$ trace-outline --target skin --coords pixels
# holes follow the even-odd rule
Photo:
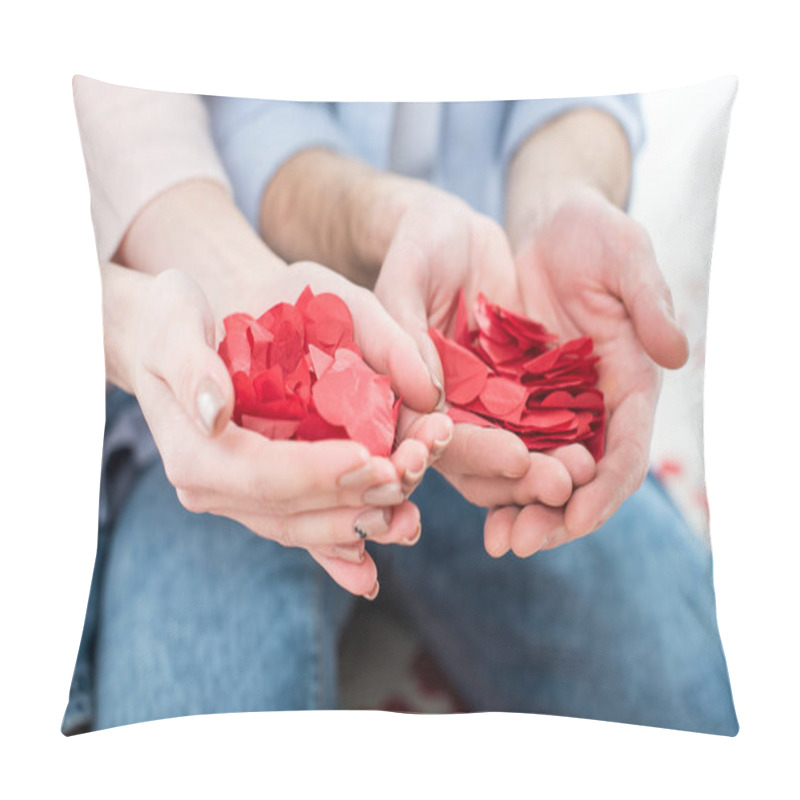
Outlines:
[[[295,156],[282,167],[265,191],[261,211],[262,234],[286,257],[320,258],[343,273],[374,287],[375,295],[416,344],[432,374],[442,380],[442,365],[427,332],[431,325],[449,331],[455,319],[455,299],[463,286],[469,303],[480,290],[497,303],[521,310],[516,288],[515,266],[504,230],[491,219],[475,213],[462,201],[425,183],[371,170],[357,161],[319,150],[308,150]],[[573,446],[551,454],[529,453],[518,437],[508,432],[457,423],[451,445],[435,466],[471,502],[485,506],[515,503],[523,505],[538,502],[561,507],[575,486],[589,480],[594,472],[594,461],[584,449]],[[342,202],[343,186],[347,187],[347,202]],[[320,218],[310,217],[314,209]]]
[[[221,186],[200,180],[169,189],[145,207],[130,227],[112,263],[101,264],[107,379],[137,396],[179,500],[189,511],[222,514],[281,544],[305,548],[342,588],[373,600],[379,590],[375,565],[354,528],[358,524],[376,543],[410,545],[419,538],[419,510],[407,499],[430,464],[446,450],[454,427],[445,415],[428,413],[440,396],[416,347],[371,294],[319,265],[306,263],[287,268],[254,234]],[[230,422],[234,401],[231,379],[216,349],[223,333],[222,318],[235,310],[258,314],[278,301],[293,302],[307,284],[316,292],[332,291],[346,301],[353,314],[357,341],[368,364],[389,376],[397,392],[418,410],[405,409],[401,415],[398,446],[390,459],[372,457],[361,444],[347,441],[307,442],[272,441]]]
[[[260,215],[261,233],[269,244],[285,258],[313,258],[373,289],[388,311],[413,338],[433,374],[441,376],[439,359],[426,331],[432,325],[448,333],[454,321],[454,298],[463,286],[469,304],[479,290],[493,301],[541,321],[561,337],[592,336],[599,356],[599,385],[606,395],[608,418],[606,453],[597,465],[583,447],[575,445],[545,454],[528,453],[517,437],[503,431],[456,425],[452,443],[436,467],[471,501],[491,508],[484,531],[487,552],[498,557],[510,550],[522,558],[595,531],[641,483],[646,473],[651,430],[660,384],[660,367],[679,368],[688,358],[687,340],[674,319],[670,297],[645,231],[622,210],[630,189],[631,159],[626,136],[615,120],[601,111],[582,109],[562,115],[539,129],[518,149],[508,171],[505,229],[448,194],[422,182],[374,170],[354,160],[321,150],[305,150],[287,161],[264,190]]]
[[[630,156],[626,137],[614,119],[599,111],[586,109],[567,114],[544,126],[521,147],[510,166],[506,202],[506,227],[514,256],[520,296],[525,313],[541,321],[562,338],[591,335],[598,357],[599,387],[605,394],[608,424],[605,451],[592,480],[577,488],[562,511],[555,513],[542,508],[493,510],[487,523],[486,544],[491,554],[500,555],[510,550],[520,555],[555,547],[598,529],[641,484],[648,469],[650,441],[661,381],[661,368],[680,368],[688,359],[688,341],[675,319],[671,295],[660,270],[647,231],[623,211],[630,188]]]

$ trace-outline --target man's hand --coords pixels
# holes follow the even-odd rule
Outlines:
[[[271,247],[288,260],[309,258],[326,264],[368,286],[374,286],[376,295],[417,345],[432,374],[442,383],[441,362],[427,331],[432,325],[448,333],[452,328],[458,294],[462,287],[470,301],[481,291],[494,301],[521,311],[512,256],[503,228],[489,218],[476,213],[464,202],[424,182],[374,170],[359,161],[322,150],[309,149],[296,154],[283,165],[264,192],[261,209],[261,230]],[[552,456],[529,453],[519,438],[509,432],[459,424],[437,467],[470,501],[486,506],[512,503],[522,505],[537,501],[554,505],[563,505],[573,489],[594,475],[594,462],[583,448],[568,448]]]
[[[427,186],[408,204],[397,223],[375,285],[375,294],[401,327],[411,335],[433,374],[442,379],[441,361],[427,332],[430,326],[452,334],[459,291],[463,289],[469,305],[479,292],[507,308],[522,310],[511,252],[503,229],[488,217],[478,214],[459,199]],[[470,502],[489,507],[512,504],[523,506],[536,502],[551,507],[560,507],[569,499],[574,485],[581,485],[594,475],[594,461],[582,447],[568,447],[551,454],[529,453],[520,439],[510,432],[457,423],[452,442],[436,466]]]
[[[520,554],[557,546],[597,529],[643,481],[648,467],[650,438],[660,385],[660,367],[678,368],[688,359],[688,341],[674,318],[670,293],[657,264],[650,240],[643,228],[593,188],[577,192],[536,228],[534,236],[520,246],[515,260],[525,313],[540,321],[563,339],[592,336],[598,361],[599,387],[604,393],[608,416],[606,447],[594,478],[573,493],[563,514],[545,509],[500,509],[489,515],[487,547],[497,556],[511,549]]]

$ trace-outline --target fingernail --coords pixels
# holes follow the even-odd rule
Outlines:
[[[399,484],[395,482],[370,488],[363,494],[362,499],[365,504],[380,506],[387,506],[396,505],[402,503],[405,497]]]
[[[439,393],[439,398],[433,411],[440,411],[444,408],[446,397],[444,386],[438,376],[438,371],[440,362],[437,349],[430,337],[426,336],[421,344],[420,350],[423,360],[427,366],[430,378],[433,385]]]
[[[452,427],[449,434],[445,439],[439,440],[434,440],[431,450],[431,455],[435,458],[440,457],[449,445],[453,438],[454,429]]]
[[[442,411],[445,405],[446,397],[444,388],[436,373],[430,372],[431,379],[434,386],[439,391],[439,398],[433,411]]]
[[[387,532],[391,521],[392,513],[391,509],[376,508],[367,510],[357,517],[354,523],[354,530],[357,536],[361,539],[374,538]]]
[[[509,548],[507,547],[501,551],[500,550],[496,551],[489,551],[487,548],[487,553],[493,558],[498,559],[504,556],[509,552]]]
[[[362,563],[365,558],[365,553],[363,544],[357,547],[339,546],[334,546],[329,549],[329,554],[336,558],[353,563]]]
[[[369,483],[374,479],[373,463],[367,463],[343,475],[338,480],[338,486],[341,488],[348,488]]]
[[[416,544],[420,540],[421,536],[421,524],[418,524],[417,528],[414,535],[408,539],[404,540],[404,544],[408,546],[412,546]]]
[[[224,400],[218,386],[209,378],[204,378],[200,385],[197,395],[196,404],[198,414],[204,428],[209,435],[213,434],[217,419],[224,406]]]
[[[364,598],[372,602],[378,595],[380,586],[378,581],[376,580],[373,588],[370,592],[363,595]]]
[[[407,469],[404,475],[404,483],[417,484],[424,474],[427,466],[425,459],[423,459],[417,470]]]

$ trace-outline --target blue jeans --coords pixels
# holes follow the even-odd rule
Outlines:
[[[606,720],[735,736],[738,730],[724,654],[717,627],[710,552],[693,534],[652,474],[601,529],[588,537],[524,560],[509,554],[496,562],[485,554],[481,532],[486,512],[465,502],[437,473],[430,473],[414,497],[423,512],[423,537],[414,548],[383,550],[380,562],[383,588],[409,616],[463,698],[474,710],[520,711]]]
[[[714,606],[710,553],[698,542],[652,476],[600,531],[582,540],[522,561],[511,554],[494,561],[482,549],[484,511],[467,503],[437,473],[430,472],[414,496],[423,516],[423,537],[414,548],[373,547],[381,578],[381,596],[402,610],[471,709],[537,712],[734,735],[738,729]],[[336,708],[336,647],[340,632],[357,600],[337,587],[304,551],[287,549],[256,536],[228,519],[184,511],[158,462],[141,476],[118,516],[110,540],[99,596],[94,682],[94,728],[181,715],[221,712]]]

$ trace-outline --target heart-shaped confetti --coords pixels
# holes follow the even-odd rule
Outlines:
[[[374,371],[365,363],[355,342],[353,321],[349,309],[338,296],[328,293],[315,295],[307,286],[295,304],[278,303],[256,319],[246,314],[233,314],[224,319],[225,337],[217,349],[231,375],[235,392],[234,423],[272,438],[314,441],[325,439],[351,439],[364,444],[373,455],[388,456],[393,448],[400,405],[392,390],[389,378]]]
[[[463,291],[459,294],[454,336],[450,339],[434,328],[429,331],[443,365],[446,397],[451,406],[448,413],[454,421],[510,430],[518,435],[530,450],[545,450],[577,442],[584,444],[595,459],[599,461],[604,449],[606,419],[603,393],[596,387],[598,376],[591,337],[582,337],[561,343],[542,325],[491,303],[480,294],[472,307],[477,329],[469,330]]]

